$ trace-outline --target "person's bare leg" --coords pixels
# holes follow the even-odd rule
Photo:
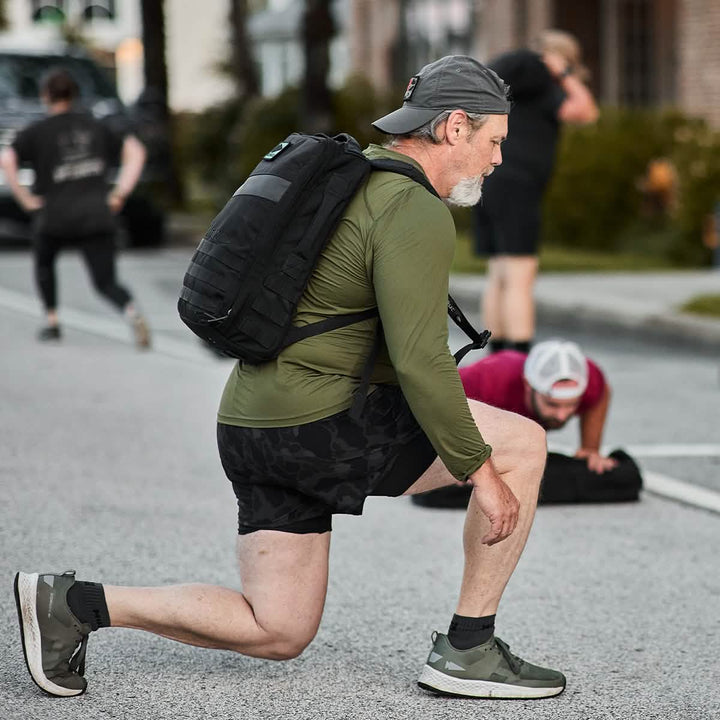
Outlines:
[[[488,265],[486,282],[482,297],[482,312],[483,324],[493,335],[493,339],[502,339],[506,338],[502,308],[503,286],[503,266],[501,258],[493,257],[488,260]]]
[[[330,533],[297,534],[274,531],[258,531],[238,538],[238,555],[242,592],[218,586],[198,584],[148,588],[103,586],[112,626],[141,629],[182,642],[203,647],[233,650],[250,656],[274,659],[286,659],[298,656],[315,636],[323,611],[327,582]]]
[[[499,259],[502,265],[503,279],[503,289],[499,311],[505,339],[514,342],[524,342],[533,340],[535,332],[535,312],[534,289],[538,268],[538,258],[534,256],[504,256]]]
[[[501,478],[510,488],[520,503],[518,523],[513,533],[506,539],[492,546],[482,544],[481,540],[488,532],[489,522],[480,510],[475,495],[482,490],[475,487],[468,507],[463,536],[465,565],[456,614],[470,617],[481,617],[495,614],[504,589],[516,566],[526,542],[533,521],[546,454],[545,431],[534,422],[521,416],[470,400],[469,404],[475,420],[485,439],[494,448],[491,460]],[[412,494],[454,484],[454,480],[441,461],[437,459],[433,464],[405,494]]]

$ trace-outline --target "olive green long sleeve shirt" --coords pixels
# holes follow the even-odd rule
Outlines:
[[[365,185],[352,200],[340,225],[322,252],[298,308],[294,324],[300,326],[339,314],[354,313],[377,307],[382,323],[384,341],[371,378],[371,384],[399,384],[417,421],[452,474],[462,481],[479,467],[491,454],[472,418],[452,354],[448,347],[447,312],[448,279],[455,246],[455,230],[452,216],[444,203],[411,179],[395,173],[374,171]],[[300,341],[286,348],[276,360],[257,366],[239,362],[233,369],[224,390],[217,419],[220,423],[250,427],[283,427],[313,422],[349,408],[376,335],[377,319],[373,318]],[[371,157],[389,157],[418,165],[404,155],[372,145],[364,152]]]

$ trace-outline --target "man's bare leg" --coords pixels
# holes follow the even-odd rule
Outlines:
[[[551,697],[562,693],[567,682],[561,672],[522,661],[510,652],[508,646],[494,635],[494,616],[506,585],[519,560],[532,524],[545,457],[545,432],[535,423],[520,416],[469,400],[472,412],[487,441],[493,446],[493,459],[483,464],[484,473],[472,473],[474,488],[467,512],[464,533],[465,567],[457,609],[447,635],[438,633],[433,636],[433,646],[418,680],[419,686],[436,693],[483,698],[532,698]],[[429,490],[447,484],[451,477],[441,462],[437,461],[408,492]],[[497,507],[512,507],[506,496],[512,490],[519,513],[496,513]],[[492,497],[506,498],[498,504]]]
[[[103,586],[112,626],[141,629],[182,642],[203,647],[232,650],[251,656],[272,659],[287,659],[298,656],[315,636],[323,611],[327,582],[330,533],[314,534],[297,534],[273,531],[258,531],[238,538],[238,555],[242,592],[218,586],[197,584],[150,588]]]
[[[473,416],[485,439],[494,448],[491,461],[500,477],[519,501],[520,507],[517,526],[509,537],[493,545],[482,544],[482,539],[487,535],[490,523],[480,508],[477,495],[483,491],[478,486],[474,489],[467,511],[463,540],[465,555],[465,565],[461,590],[456,612],[460,615],[479,617],[494,614],[506,585],[516,566],[526,542],[533,521],[546,453],[545,432],[539,425],[524,417],[472,400],[468,400]],[[454,484],[454,479],[440,460],[436,459],[433,464],[405,494],[412,494]]]
[[[503,268],[501,259],[493,257],[488,259],[486,283],[482,295],[482,315],[484,326],[492,332],[494,338],[501,340],[506,339],[506,328],[504,324],[504,316],[502,310],[502,304],[504,291]]]
[[[538,267],[538,258],[534,256],[504,256],[496,259],[502,268],[503,285],[499,308],[500,324],[504,331],[503,336],[506,340],[513,342],[525,342],[532,341],[535,333],[535,313],[534,290]]]

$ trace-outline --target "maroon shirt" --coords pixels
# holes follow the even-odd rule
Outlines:
[[[523,353],[508,350],[492,354],[472,364],[458,369],[467,396],[472,399],[537,420],[531,409],[526,407],[524,399],[523,366],[527,356]],[[604,394],[606,383],[603,373],[595,363],[588,359],[588,385],[582,396],[580,404],[575,414],[582,415],[598,403]]]

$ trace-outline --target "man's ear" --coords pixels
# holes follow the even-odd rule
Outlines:
[[[445,128],[445,138],[449,144],[454,145],[458,144],[461,139],[465,137],[468,129],[468,119],[466,113],[461,110],[454,110],[448,117]]]

